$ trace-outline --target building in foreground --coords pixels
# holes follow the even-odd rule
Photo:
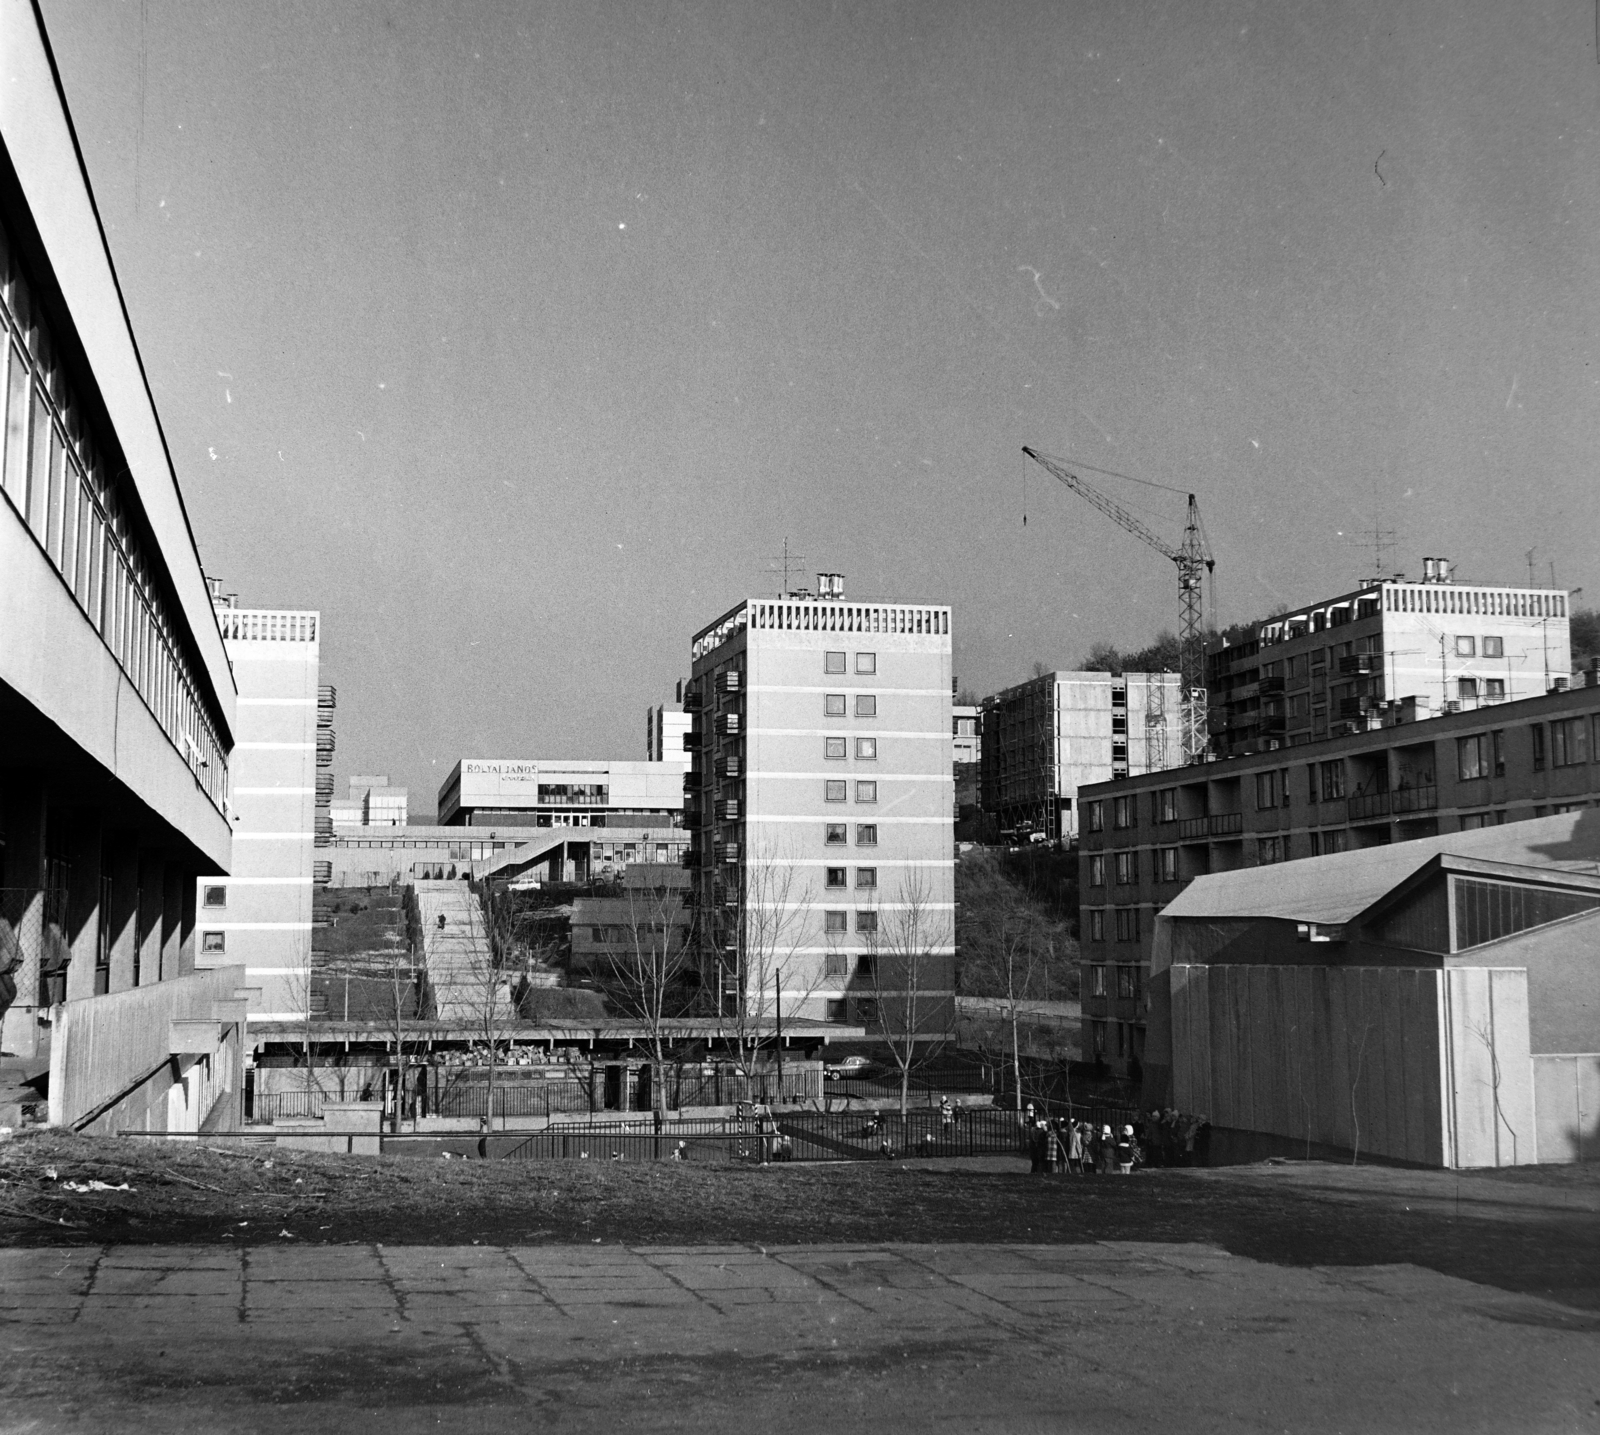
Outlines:
[[[1180,682],[1176,673],[1047,672],[985,699],[982,705],[981,802],[992,840],[1004,840],[1010,835],[1042,834],[1052,840],[1073,841],[1080,830],[1075,806],[1079,789],[1087,784],[1164,769],[1181,761]]]
[[[743,600],[694,636],[685,706],[693,717],[694,764],[685,780],[703,979],[724,1007],[773,1016],[780,1001],[785,1016],[859,1022],[903,1032],[908,1008],[917,1030],[943,1033],[953,1021],[953,815],[950,609],[934,605],[844,601],[841,596]]]
[[[1387,580],[1256,623],[1251,640],[1211,651],[1207,662],[1208,713],[1213,751],[1223,757],[1304,744],[1377,726],[1403,702],[1419,717],[1475,709],[1540,695],[1567,678],[1571,666],[1568,595],[1558,590],[1454,582],[1447,560],[1425,559],[1423,581]]]
[[[667,757],[660,761],[525,760],[461,759],[441,785],[438,801],[440,826],[648,826],[673,827],[680,821],[683,804],[682,776],[687,762]]]
[[[1194,879],[1208,874],[1275,864],[1556,814],[1600,800],[1600,686],[1585,687],[1357,733],[1293,749],[1261,753],[1093,786],[1083,791],[1084,827],[1079,859],[1084,1051],[1123,1071],[1144,1057],[1149,962],[1155,917]]]
[[[13,969],[18,993],[0,1025],[0,1124],[13,1125],[48,1073],[49,1121],[81,1130],[193,1129],[238,1121],[245,1011],[242,969],[196,970],[196,880],[225,875],[233,858],[228,806],[236,695],[195,544],[35,6],[4,0],[0,12],[0,403],[0,842],[0,965]]]
[[[1157,918],[1146,1097],[1210,1117],[1212,1160],[1258,1159],[1275,1153],[1343,1159],[1358,1157],[1455,1168],[1592,1160],[1600,1153],[1600,811],[1588,806],[1578,812],[1328,856],[1274,870],[1247,869],[1199,878]]]
[[[335,690],[319,685],[321,615],[311,611],[242,608],[213,583],[217,622],[238,690],[236,732],[231,768],[235,858],[227,878],[201,879],[197,897],[199,932],[196,963],[203,968],[242,963],[253,992],[251,1015],[264,1020],[292,1020],[305,1016],[311,995],[312,893],[322,770],[332,760]]]

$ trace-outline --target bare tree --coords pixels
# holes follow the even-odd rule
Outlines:
[[[682,887],[654,881],[647,868],[636,866],[625,880],[621,899],[625,904],[620,920],[621,944],[609,945],[603,958],[606,993],[617,1009],[645,1027],[645,1043],[652,1062],[651,1105],[658,1118],[665,1114],[665,1081],[671,1023],[683,1016],[687,1003],[684,980],[692,959],[689,928],[682,920]]]
[[[481,1042],[486,1078],[485,1132],[494,1130],[494,1099],[501,1054],[509,1049],[511,1029],[518,1016],[508,971],[514,967],[517,952],[505,908],[497,916],[492,889],[484,888],[466,904],[468,932],[458,955],[456,998],[464,1000],[476,1043]]]
[[[737,904],[724,907],[723,943],[718,955],[717,1010],[725,1038],[733,1041],[735,1067],[747,1085],[753,1085],[762,1062],[762,1042],[777,1029],[781,983],[800,979],[805,989],[796,1000],[805,1000],[817,987],[816,961],[801,950],[813,934],[813,896],[807,871],[769,844],[750,853],[740,872]]]
[[[876,928],[869,943],[870,979],[882,1032],[899,1075],[902,1145],[908,1118],[911,1073],[933,1054],[926,1045],[919,1055],[918,1041],[928,1006],[928,978],[945,977],[940,985],[948,987],[952,961],[950,950],[952,929],[948,914],[934,907],[930,887],[919,869],[909,869],[890,905],[878,909]]]
[[[996,997],[1000,1004],[1000,1014],[1009,1031],[1015,1108],[1020,1112],[1024,1103],[1020,1048],[1020,1021],[1030,1006],[1048,991],[1049,964],[1041,950],[1041,941],[1049,945],[1037,912],[1013,897],[994,905],[968,934],[963,957],[962,982]]]
[[[1510,1136],[1512,1144],[1512,1166],[1517,1164],[1518,1136],[1506,1117],[1501,1104],[1500,1093],[1502,1082],[1502,1073],[1492,1032],[1486,1020],[1481,1020],[1473,1029],[1473,1033],[1484,1046],[1490,1062],[1490,1085],[1497,1130],[1502,1124]]]

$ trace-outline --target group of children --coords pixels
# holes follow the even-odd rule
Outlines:
[[[1131,1125],[1124,1125],[1118,1130],[1109,1125],[1098,1126],[1086,1120],[1070,1121],[1064,1117],[1053,1118],[1037,1113],[1030,1102],[1025,1113],[1025,1124],[1028,1130],[1031,1169],[1034,1173],[1115,1174],[1130,1175],[1135,1165],[1142,1162],[1143,1154]]]

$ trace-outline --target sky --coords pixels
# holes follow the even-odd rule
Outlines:
[[[957,676],[980,694],[1080,660],[1095,640],[1138,647],[1179,619],[1174,567],[1022,457],[1023,444],[1177,492],[1089,476],[1174,542],[1194,491],[1216,560],[1215,613],[1226,623],[1348,591],[1374,570],[1373,529],[1394,533],[1385,564],[1419,578],[1422,555],[1447,555],[1474,581],[1555,581],[1599,604],[1600,72],[1593,1],[1072,0],[1068,3],[339,3],[335,0],[41,0],[44,15],[205,567],[245,604],[322,611],[322,679],[339,687],[337,774],[387,772],[424,812],[460,757],[643,757],[646,706],[671,698],[695,632],[746,596],[777,592],[786,540],[802,573],[843,572],[848,596],[950,603]]]

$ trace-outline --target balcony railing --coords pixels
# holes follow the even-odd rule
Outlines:
[[[1339,672],[1343,675],[1364,675],[1381,671],[1382,654],[1355,654],[1341,656],[1339,660]]]
[[[739,735],[741,731],[741,715],[736,712],[727,712],[718,716],[716,726],[718,734],[725,737]]]
[[[1192,840],[1205,838],[1208,834],[1209,818],[1203,816],[1181,819],[1178,824],[1178,834],[1179,840]]]
[[[742,777],[742,766],[740,757],[733,755],[722,757],[718,762],[716,768],[718,777],[724,780],[734,780]]]
[[[716,843],[715,850],[716,861],[725,864],[737,864],[740,859],[740,844],[735,842]]]
[[[738,693],[742,691],[742,673],[736,669],[729,669],[719,674],[717,680],[717,692],[725,694]]]
[[[717,820],[722,821],[735,822],[740,820],[740,803],[738,799],[723,799],[717,803],[715,808]]]
[[[1285,680],[1279,675],[1260,678],[1258,685],[1260,694],[1264,696],[1282,694],[1285,689]]]
[[[1393,812],[1397,815],[1406,813],[1435,811],[1438,806],[1437,786],[1431,784],[1413,786],[1403,786],[1395,790],[1391,795]]]
[[[684,749],[691,752],[699,752],[703,745],[703,735],[700,731],[691,730],[683,734],[682,741]]]
[[[703,778],[703,771],[698,767],[691,767],[683,773],[683,790],[686,796],[698,792]]]
[[[1351,822],[1366,821],[1389,816],[1391,809],[1391,795],[1387,792],[1375,792],[1368,794],[1360,794],[1349,797],[1346,802],[1347,820]]]
[[[696,713],[703,709],[704,695],[700,689],[690,689],[684,693],[682,708],[685,713]]]
[[[1243,819],[1242,812],[1211,814],[1207,819],[1209,835],[1218,837],[1236,835],[1243,832]]]

